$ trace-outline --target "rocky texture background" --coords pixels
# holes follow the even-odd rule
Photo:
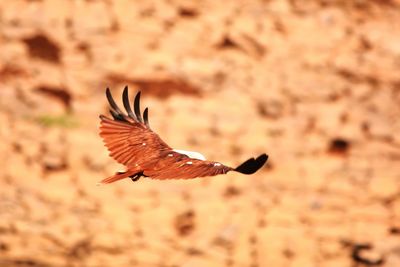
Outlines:
[[[179,1],[66,1],[2,1],[0,7],[0,266],[233,266],[381,266],[400,267],[400,3],[396,0],[375,1],[359,0]],[[135,183],[128,180],[107,186],[96,186],[96,182],[122,168],[109,157],[98,135],[98,115],[108,113],[104,90],[108,85],[116,96],[129,84],[132,95],[140,88],[143,92],[143,105],[149,106],[151,126],[173,147],[202,152],[209,158],[233,165],[265,151],[271,156],[267,168],[250,177],[235,174],[188,181],[158,181],[143,179]]]

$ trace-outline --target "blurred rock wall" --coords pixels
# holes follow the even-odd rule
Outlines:
[[[396,0],[313,1],[283,0],[255,1],[127,1],[97,0],[53,1],[48,0],[0,1],[0,266],[289,266],[375,266],[400,267],[400,46],[400,2]],[[159,181],[144,179],[134,183],[128,180],[106,186],[96,186],[97,182],[122,168],[110,158],[98,135],[98,114],[108,114],[104,90],[109,86],[117,97],[125,85],[129,85],[131,94],[142,89],[142,106],[149,106],[151,127],[172,147],[202,152],[209,159],[235,165],[251,156],[266,152],[271,156],[268,166],[254,176],[247,177],[236,174],[186,181]]]

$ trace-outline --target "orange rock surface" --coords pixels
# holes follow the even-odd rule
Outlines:
[[[115,266],[156,266],[303,267],[400,266],[400,1],[396,0],[318,0],[163,1],[98,1],[2,0],[0,7],[0,266],[76,267]],[[116,97],[126,85],[130,86],[131,95],[142,89],[142,106],[149,106],[151,126],[171,147],[202,152],[208,158],[234,166],[250,157],[265,152],[271,157],[267,167],[251,177],[236,174],[184,181],[126,180],[106,186],[96,186],[97,182],[122,168],[108,154],[98,134],[98,114],[108,114],[104,88],[110,87]]]

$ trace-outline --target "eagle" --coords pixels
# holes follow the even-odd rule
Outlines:
[[[148,116],[148,108],[145,108],[142,116],[140,108],[140,90],[135,96],[132,110],[128,94],[128,86],[123,89],[122,100],[126,113],[122,112],[114,100],[108,87],[106,90],[106,96],[110,106],[109,110],[112,118],[100,114],[100,135],[109,152],[109,155],[118,162],[126,166],[126,170],[118,172],[111,176],[100,181],[100,184],[108,184],[125,178],[129,178],[133,181],[137,181],[142,177],[148,177],[154,179],[190,179],[199,177],[212,176],[223,174],[233,171],[248,175],[252,174],[259,170],[266,162],[269,156],[264,153],[256,158],[250,158],[235,168],[230,167],[218,162],[206,160],[202,154],[196,152],[174,149],[167,144],[150,128]]]

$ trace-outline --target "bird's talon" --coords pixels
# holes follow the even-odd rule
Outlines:
[[[130,177],[133,182],[135,182],[139,180],[141,176],[140,175],[136,175],[134,176],[130,176]]]
[[[132,181],[135,182],[139,180],[139,177],[134,177],[136,178],[131,178]]]

